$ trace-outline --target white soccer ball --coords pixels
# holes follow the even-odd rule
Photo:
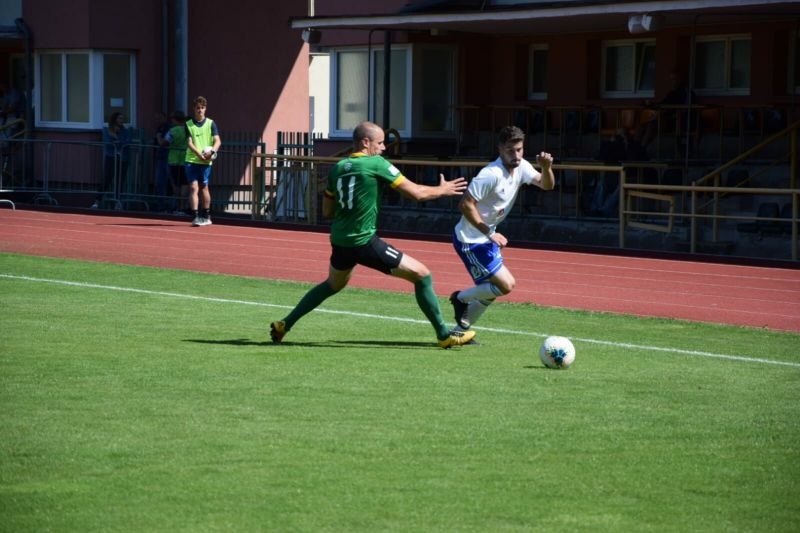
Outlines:
[[[217,152],[214,151],[212,147],[206,147],[203,151],[203,152],[207,157],[210,153],[210,158],[211,160],[215,160],[217,156]]]
[[[550,368],[562,369],[566,369],[574,362],[575,356],[575,349],[571,341],[565,337],[557,336],[550,336],[545,339],[539,351],[540,358],[544,365]]]

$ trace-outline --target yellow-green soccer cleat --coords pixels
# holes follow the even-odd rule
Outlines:
[[[468,343],[472,340],[476,333],[472,330],[465,331],[451,331],[449,336],[447,338],[438,341],[438,346],[444,349],[448,349],[454,346],[460,346]]]
[[[286,323],[283,321],[275,321],[270,324],[270,336],[273,343],[280,343],[285,335],[288,331],[286,327]]]

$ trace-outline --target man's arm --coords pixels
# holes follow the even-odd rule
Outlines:
[[[187,130],[187,145],[189,149],[202,159],[202,155],[195,146],[191,135],[190,135]]]
[[[170,142],[167,138],[165,134],[159,131],[156,134],[156,141],[159,146],[164,147],[165,147],[169,146]]]
[[[505,236],[492,230],[490,226],[484,222],[477,208],[477,202],[468,191],[464,195],[459,204],[459,209],[464,217],[468,222],[500,247],[505,247],[508,243]]]
[[[323,196],[322,211],[323,217],[327,219],[332,219],[335,215],[335,211],[336,201],[334,197],[329,195],[329,194],[326,190]]]
[[[539,187],[548,191],[554,189],[555,183],[554,175],[552,169],[553,160],[552,155],[546,152],[542,152],[536,157],[536,161],[541,167],[541,174],[539,182]]]
[[[437,186],[428,186],[417,184],[408,179],[403,180],[395,189],[406,197],[421,202],[436,199],[445,196],[451,196],[462,195],[468,184],[462,176],[451,181],[446,181],[444,175],[440,173],[440,184]]]

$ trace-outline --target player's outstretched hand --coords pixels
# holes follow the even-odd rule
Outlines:
[[[465,178],[461,177],[455,179],[451,181],[447,181],[444,175],[440,173],[440,183],[439,187],[443,190],[443,195],[461,195],[467,187],[467,182]]]

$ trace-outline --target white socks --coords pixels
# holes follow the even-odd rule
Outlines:
[[[494,285],[488,282],[485,282],[470,288],[460,291],[458,295],[460,301],[466,303],[470,303],[476,300],[492,300],[502,295],[501,291]]]

